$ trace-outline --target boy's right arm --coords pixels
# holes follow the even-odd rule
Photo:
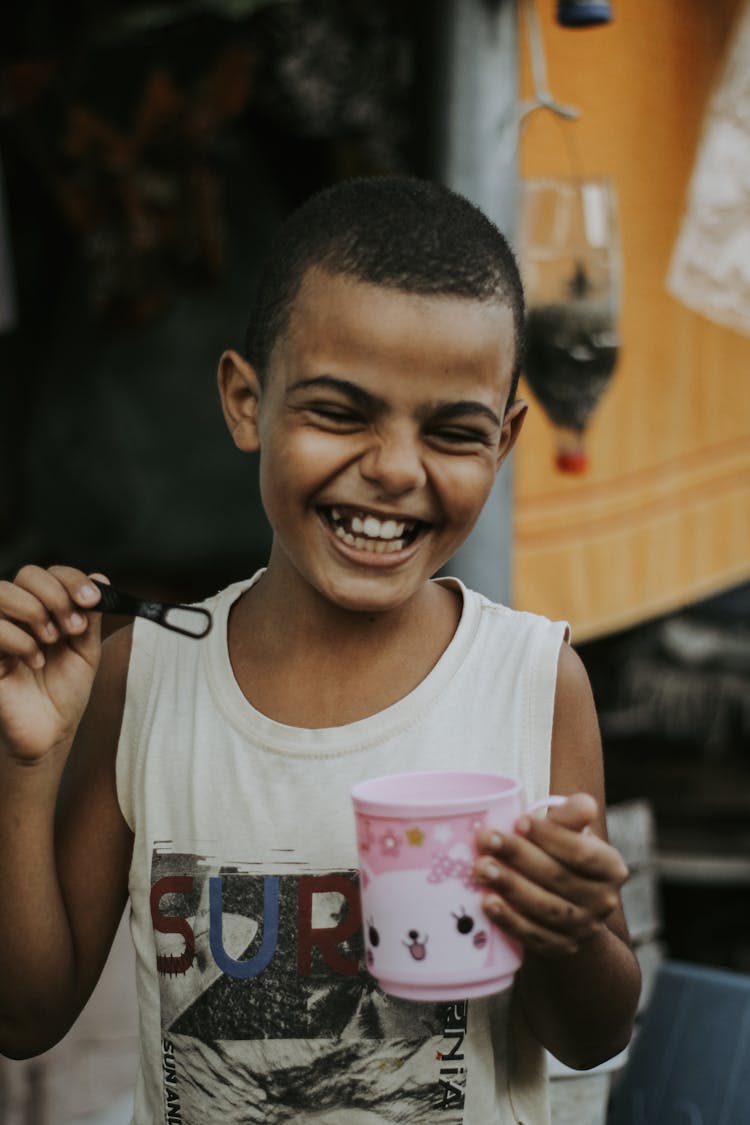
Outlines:
[[[68,1030],[89,997],[103,967],[127,898],[127,880],[133,837],[120,812],[115,785],[115,757],[124,703],[131,630],[118,630],[101,649],[100,634],[99,594],[82,572],[68,568],[25,567],[13,583],[0,582],[0,903],[0,1052],[19,1059],[48,1049]]]

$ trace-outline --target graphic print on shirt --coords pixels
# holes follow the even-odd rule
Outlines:
[[[231,1125],[273,1125],[293,1121],[298,1125],[346,1120],[347,1125],[428,1125],[435,1122],[462,1125],[467,1074],[464,1047],[468,1004],[417,1004],[384,995],[364,970],[357,872],[314,872],[287,853],[272,863],[222,863],[207,854],[176,852],[165,841],[152,852],[151,905],[159,978],[165,1114],[167,1125],[202,1125],[215,1120]]]

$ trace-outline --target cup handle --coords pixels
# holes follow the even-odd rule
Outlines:
[[[539,800],[531,804],[525,811],[530,814],[545,808],[562,806],[568,798],[560,795],[550,795],[547,797]]]
[[[533,803],[526,809],[526,813],[531,814],[544,808],[558,807],[566,802],[566,797],[559,795],[549,795],[548,797],[539,800]],[[587,826],[582,829],[582,834],[591,834],[591,826]]]

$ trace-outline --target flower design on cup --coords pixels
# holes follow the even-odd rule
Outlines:
[[[444,850],[439,850],[434,855],[427,879],[428,883],[439,883],[449,879],[457,879],[463,882],[464,886],[472,890],[475,886],[473,876],[473,865],[466,860],[452,856]]]
[[[395,857],[399,855],[401,844],[401,839],[393,830],[387,830],[379,839],[381,850],[383,854]]]
[[[363,819],[358,820],[358,848],[363,853],[368,853],[374,840],[372,829],[370,823]]]
[[[454,831],[449,824],[441,824],[436,829],[434,833],[435,839],[443,843],[447,843],[454,835]]]

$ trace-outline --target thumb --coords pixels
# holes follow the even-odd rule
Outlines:
[[[586,793],[577,793],[568,797],[563,804],[551,807],[547,815],[549,820],[575,831],[585,831],[595,822],[599,811],[597,801],[590,795]]]

